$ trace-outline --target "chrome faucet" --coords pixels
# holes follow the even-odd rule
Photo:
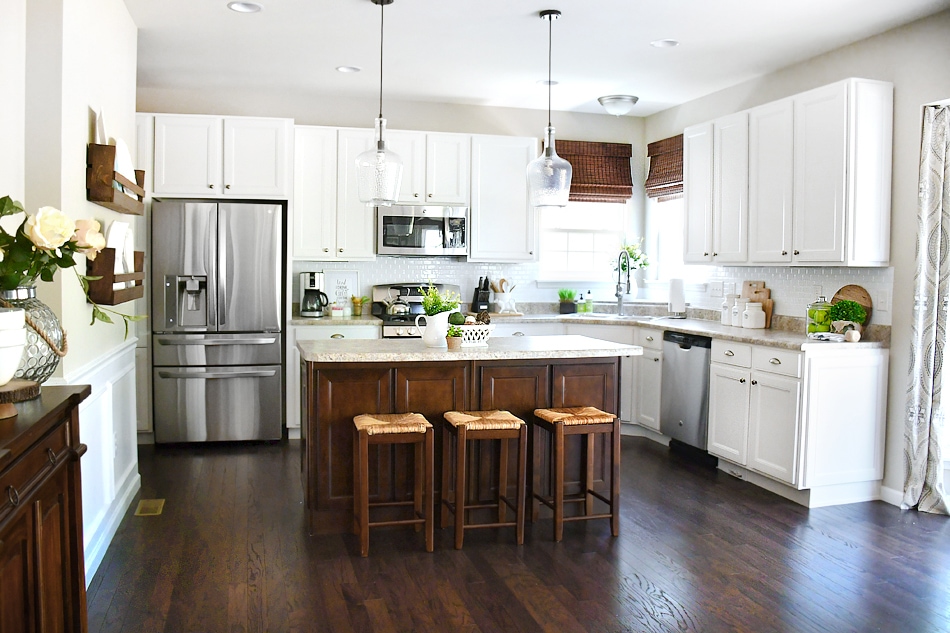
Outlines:
[[[618,316],[623,316],[623,300],[624,294],[629,293],[631,289],[630,276],[630,264],[629,253],[624,249],[618,254],[617,265],[618,275],[615,294],[618,302]],[[624,268],[621,263],[624,259],[626,262],[626,286],[625,291],[622,279]]]

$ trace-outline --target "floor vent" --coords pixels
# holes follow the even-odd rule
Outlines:
[[[144,499],[139,501],[137,508],[135,512],[135,516],[156,516],[161,515],[165,503],[165,499]]]

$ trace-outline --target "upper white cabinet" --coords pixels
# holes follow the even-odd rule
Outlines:
[[[337,144],[337,184],[336,189],[337,201],[335,213],[335,244],[331,249],[332,257],[325,253],[319,257],[343,260],[369,260],[375,258],[375,208],[360,201],[357,177],[356,159],[359,154],[375,146],[375,130],[342,128],[338,130]]]
[[[752,109],[749,113],[749,255],[749,263],[774,264],[789,263],[792,257],[793,119],[792,99],[787,99]]]
[[[399,198],[400,202],[410,204],[445,204],[468,205],[470,196],[471,136],[466,134],[436,133],[390,130],[386,137],[388,147],[399,156],[403,163],[403,176]]]
[[[287,119],[156,114],[154,118],[154,195],[164,196],[286,198],[287,194],[288,153],[292,122]]]
[[[308,126],[296,126],[294,132],[294,179],[289,228],[292,258],[318,260],[337,259],[337,198],[336,194],[337,180],[337,132],[335,128]]]
[[[683,146],[683,156],[685,212],[684,225],[684,263],[703,263],[712,261],[712,245],[713,231],[712,226],[713,186],[713,123],[706,123],[689,127],[684,130]]]
[[[526,172],[527,164],[538,155],[538,141],[534,138],[482,135],[473,135],[471,143],[472,166],[471,175],[470,244],[469,261],[490,262],[507,262],[530,261],[536,259],[537,237],[535,225],[536,210],[529,205]]]

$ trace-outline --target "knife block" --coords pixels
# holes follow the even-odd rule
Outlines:
[[[489,307],[490,291],[476,288],[474,292],[471,304],[471,311],[474,312],[488,311]]]

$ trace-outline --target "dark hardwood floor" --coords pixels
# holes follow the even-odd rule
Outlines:
[[[408,529],[377,529],[371,533],[369,558],[360,558],[354,535],[309,537],[304,526],[298,444],[140,448],[141,498],[166,498],[164,513],[157,517],[135,517],[131,508],[87,592],[90,632],[126,632],[457,631],[566,631],[933,632],[950,630],[950,519],[907,511],[879,502],[809,510],[724,474],[695,464],[644,438],[623,438],[621,536],[611,539],[608,521],[568,523],[563,543],[553,544],[550,518],[528,526],[524,547],[515,547],[513,530],[474,530],[466,534],[464,550],[453,550],[451,529],[437,530],[435,554],[425,553],[422,534]]]

